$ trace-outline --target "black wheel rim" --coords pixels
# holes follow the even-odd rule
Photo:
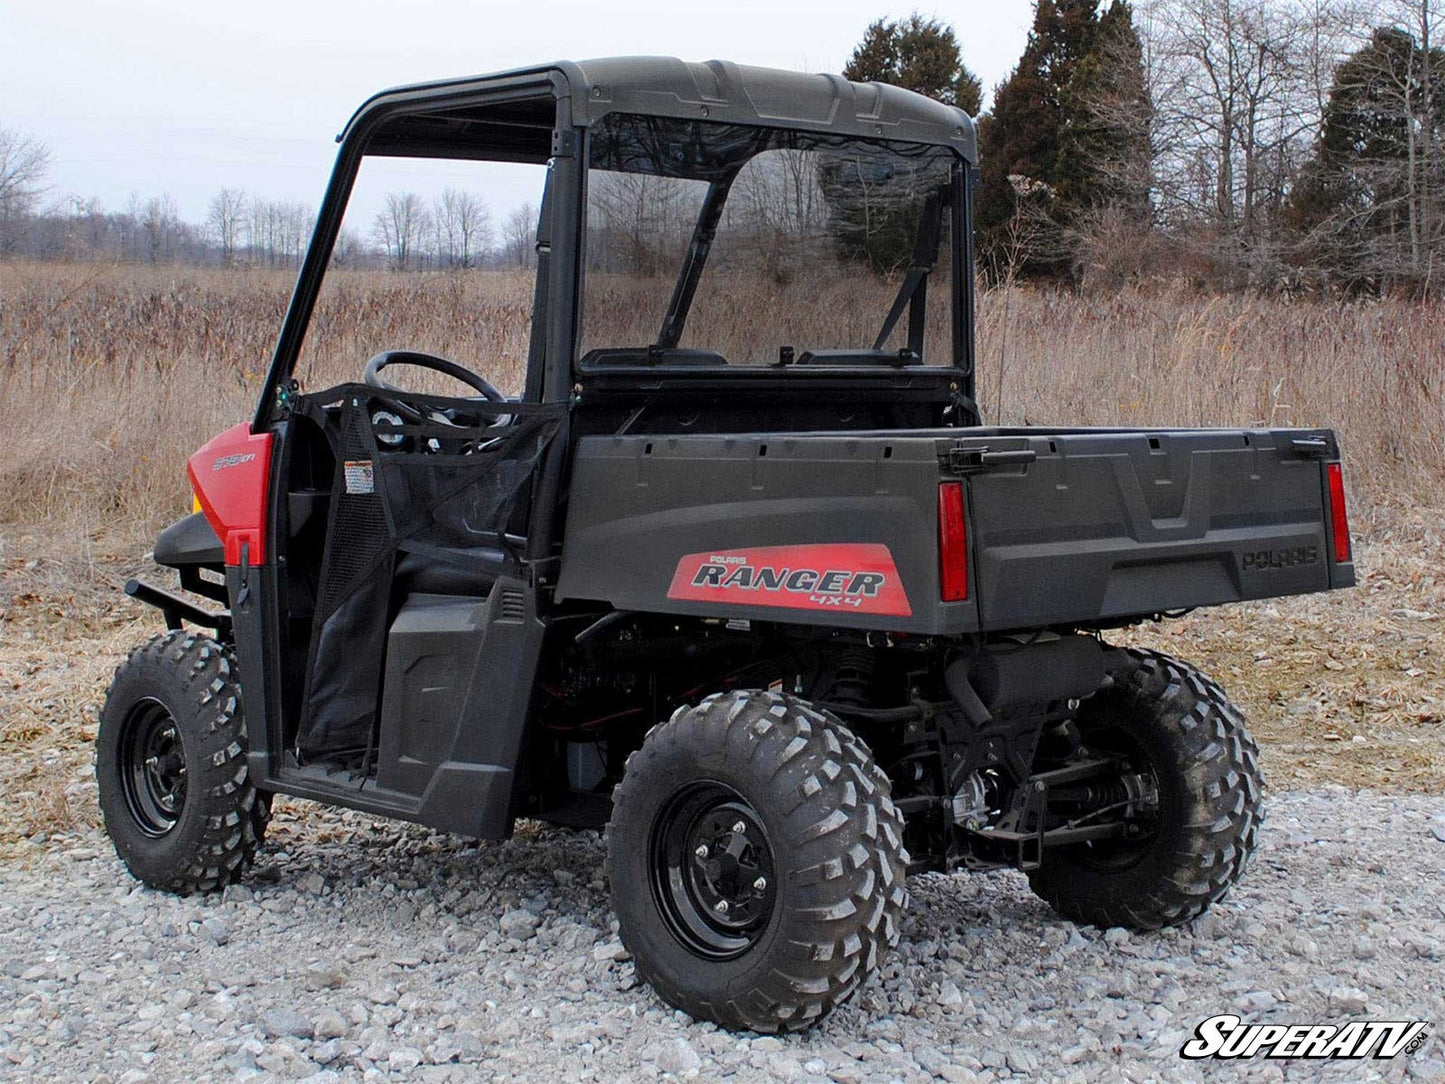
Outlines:
[[[649,849],[649,867],[654,898],[668,928],[681,943],[698,956],[713,960],[734,958],[748,951],[763,935],[772,916],[776,895],[773,852],[762,819],[741,794],[719,782],[700,782],[682,788],[664,803],[654,822]]]
[[[143,699],[132,707],[125,719],[120,740],[120,778],[127,806],[138,827],[147,836],[158,838],[168,834],[180,820],[187,792],[184,745],[179,727],[168,709],[156,699]]]

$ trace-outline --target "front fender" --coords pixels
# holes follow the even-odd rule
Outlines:
[[[221,567],[225,562],[223,544],[203,512],[197,512],[173,524],[161,532],[154,547],[154,560],[158,564],[174,568],[197,566]]]
[[[243,546],[246,551],[246,564],[257,565],[264,563],[272,437],[269,432],[254,434],[247,423],[241,423],[217,436],[192,455],[187,464],[187,472],[206,519],[222,544],[224,561],[227,566],[241,566]]]

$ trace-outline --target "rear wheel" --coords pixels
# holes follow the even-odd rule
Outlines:
[[[616,791],[609,835],[608,869],[621,935],[639,970],[664,1000],[688,1013],[733,1028],[769,1032],[798,1030],[813,1024],[842,1002],[878,967],[883,952],[896,942],[906,898],[902,819],[889,798],[890,784],[863,744],[837,720],[796,699],[769,692],[743,691],[712,696],[654,729],[631,759]]]
[[[1262,817],[1262,777],[1257,764],[1257,747],[1241,714],[1218,686],[1186,663],[1159,653],[1131,650],[1129,664],[1115,676],[1115,684],[1085,701],[1076,720],[1084,745],[1092,751],[1113,753],[1130,767],[1128,795],[1146,794],[1153,809],[1142,838],[1101,840],[1049,849],[1029,878],[1032,889],[1065,917],[1105,928],[1115,926],[1154,929],[1191,920],[1221,898],[1243,874],[1254,849]]]
[[[100,805],[108,834],[132,874],[151,886],[179,893],[214,890],[237,880],[258,849],[269,817],[269,797],[255,790],[247,777],[245,737],[240,698],[230,651],[210,638],[176,630],[156,637],[133,652],[117,670],[101,714],[97,740],[97,774]]]

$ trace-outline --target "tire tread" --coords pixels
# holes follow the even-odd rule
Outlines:
[[[102,754],[96,759],[102,809],[108,831],[121,858],[137,877],[152,887],[182,895],[216,891],[239,880],[261,846],[270,817],[270,797],[250,784],[245,756],[247,747],[240,689],[232,649],[208,637],[185,630],[173,630],[158,635],[133,650],[116,671],[106,696],[101,726],[119,727],[128,705],[116,701],[129,680],[139,675],[175,684],[181,703],[168,705],[186,743],[196,747],[199,755],[187,756],[194,776],[188,780],[187,800],[204,803],[194,823],[198,829],[185,847],[189,854],[160,870],[137,860],[136,843],[124,820],[130,817],[117,779],[109,778],[112,758]],[[186,703],[195,709],[193,724],[176,715]]]
[[[799,858],[788,872],[808,902],[785,917],[786,937],[780,939],[771,965],[752,989],[729,996],[701,997],[674,983],[642,953],[624,924],[621,937],[634,956],[637,970],[669,1004],[733,1028],[765,1032],[791,1032],[810,1027],[850,997],[875,969],[884,951],[896,944],[908,895],[904,886],[908,857],[902,845],[904,819],[890,799],[890,782],[867,748],[840,721],[798,699],[775,692],[746,690],[713,695],[654,729],[631,759],[614,796],[614,828],[632,807],[646,807],[649,795],[665,783],[648,770],[667,748],[685,747],[701,755],[720,750],[736,764],[765,764],[765,801],[772,803],[789,825],[788,844]],[[609,874],[616,893],[620,883],[615,846],[609,848]]]
[[[1147,890],[1106,899],[1082,899],[1066,869],[1045,857],[1044,865],[1028,874],[1032,889],[1058,912],[1077,921],[1106,928],[1116,925],[1149,930],[1188,922],[1222,899],[1243,875],[1252,856],[1263,817],[1263,780],[1258,765],[1258,748],[1240,712],[1220,686],[1187,663],[1162,653],[1129,648],[1130,664],[1117,678],[1113,695],[1121,696],[1133,711],[1153,714],[1152,724],[1163,729],[1173,756],[1186,766],[1189,806],[1167,870]]]

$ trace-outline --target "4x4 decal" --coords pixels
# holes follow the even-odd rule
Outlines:
[[[812,610],[835,609],[839,611],[909,617],[912,609],[887,545],[872,543],[837,543],[817,545],[799,545],[723,550],[685,555],[678,563],[668,594],[669,599]]]

